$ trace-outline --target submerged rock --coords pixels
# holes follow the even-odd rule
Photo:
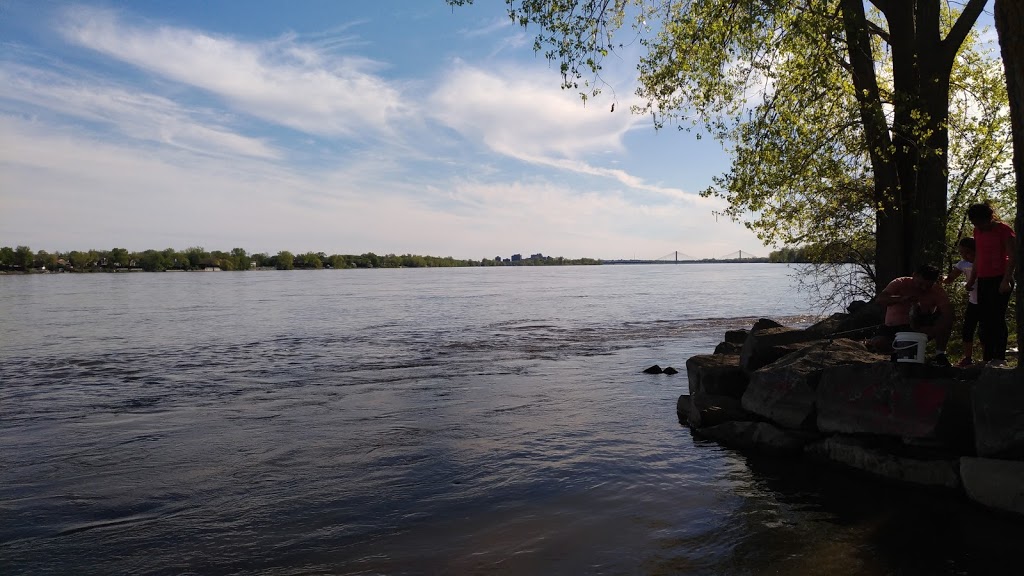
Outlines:
[[[1024,462],[970,457],[962,457],[960,461],[960,472],[965,490],[969,497],[976,502],[989,507],[1024,515]]]
[[[899,455],[870,446],[865,440],[844,436],[833,436],[807,446],[806,453],[813,457],[839,463],[874,475],[899,481],[923,485],[956,488],[960,487],[959,460],[955,458],[932,458],[928,459]]]
[[[659,374],[663,373],[662,368],[656,364],[643,370],[643,373],[650,374]]]
[[[816,437],[805,433],[783,430],[767,422],[750,422],[730,421],[718,425],[696,429],[695,432],[698,436],[710,439],[732,448],[780,454],[799,454],[807,443]]]
[[[667,375],[673,375],[678,373],[678,370],[670,366],[663,369],[662,372],[663,373]]]

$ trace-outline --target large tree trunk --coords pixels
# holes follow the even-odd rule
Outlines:
[[[876,285],[879,290],[895,277],[909,274],[921,263],[939,264],[946,251],[945,238],[948,213],[948,129],[950,76],[955,56],[987,0],[969,0],[961,15],[944,40],[941,34],[941,0],[870,0],[886,17],[893,64],[893,119],[891,140],[888,131],[881,135],[877,128],[878,88],[871,55],[863,1],[841,0],[847,44],[875,179],[875,198],[879,211],[877,216]]]
[[[1017,297],[1016,312],[1018,349],[1024,342],[1024,241],[1022,237],[1024,233],[1024,3],[1019,0],[995,0],[995,21],[1006,75],[1011,117],[1014,152],[1014,167],[1016,179],[1016,209],[1015,227],[1017,238]],[[1020,356],[1017,367],[1021,366]]]
[[[905,237],[906,226],[905,217],[908,212],[901,198],[896,166],[891,153],[893,143],[881,103],[864,6],[862,0],[841,0],[844,29],[852,71],[852,77],[863,123],[874,179],[874,199],[876,207],[876,235],[875,270],[876,290],[880,291],[892,279],[903,274],[908,264]]]
[[[941,12],[938,0],[918,1],[915,22],[915,58],[918,63],[917,84],[915,93],[920,109],[924,111],[924,146],[917,158],[919,166],[912,168],[918,175],[914,193],[915,229],[910,245],[911,261],[914,266],[925,263],[939,266],[946,253],[946,233],[948,217],[948,127],[951,73],[956,54],[962,41],[946,44],[941,37]]]

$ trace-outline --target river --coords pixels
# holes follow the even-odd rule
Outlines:
[[[942,493],[891,485],[825,467],[753,458],[696,438],[676,420],[675,399],[686,391],[685,360],[711,351],[727,329],[748,327],[759,316],[801,326],[819,312],[793,286],[789,266],[765,264],[681,264],[677,265],[0,276],[0,574],[859,574],[997,574],[1015,561],[1024,533],[1020,524]],[[655,363],[680,369],[677,375],[645,375],[640,370]]]

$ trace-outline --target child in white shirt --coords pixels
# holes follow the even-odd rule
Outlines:
[[[978,314],[977,285],[970,291],[961,334],[962,338],[964,358],[957,365],[963,367],[973,364],[973,345],[974,335],[978,325]],[[976,252],[975,240],[971,237],[965,237],[958,242],[958,250],[962,259],[954,265],[949,274],[944,280],[944,284],[950,284],[961,275],[969,279]]]

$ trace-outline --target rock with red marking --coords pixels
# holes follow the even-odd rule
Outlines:
[[[816,395],[818,429],[824,432],[894,436],[910,440],[925,439],[955,441],[969,432],[970,428],[966,389],[968,383],[955,381],[947,371],[937,371],[931,375],[915,366],[885,362],[840,366],[825,370],[822,374]]]

